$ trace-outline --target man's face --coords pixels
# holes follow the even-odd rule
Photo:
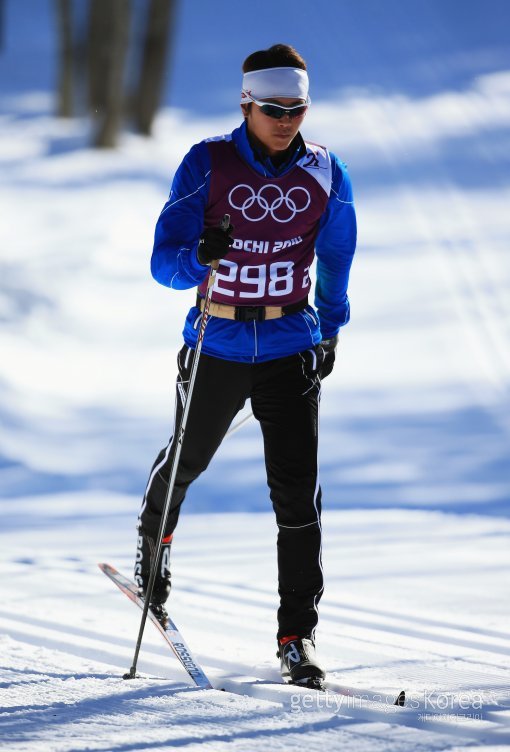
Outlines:
[[[287,149],[296,135],[302,123],[306,113],[298,117],[292,118],[287,114],[280,119],[275,119],[264,114],[258,105],[252,102],[246,120],[249,132],[260,144],[269,156],[274,156]],[[287,98],[273,98],[263,100],[268,103],[289,107],[303,104],[303,100]]]

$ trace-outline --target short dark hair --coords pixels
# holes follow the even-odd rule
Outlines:
[[[279,43],[274,45],[267,49],[257,51],[249,55],[245,60],[242,67],[243,74],[244,73],[276,67],[290,67],[305,70],[307,69],[306,63],[302,56],[291,46]]]

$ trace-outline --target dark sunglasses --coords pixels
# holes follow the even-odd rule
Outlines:
[[[306,112],[310,103],[309,98],[305,105],[296,105],[291,107],[287,107],[275,104],[269,103],[249,97],[249,99],[259,107],[262,113],[271,118],[279,120],[288,114],[291,119],[302,117]]]

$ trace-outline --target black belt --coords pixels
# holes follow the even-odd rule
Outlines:
[[[260,322],[266,320],[266,308],[274,310],[275,306],[227,306],[235,311],[232,319],[243,322],[252,321],[256,321]],[[281,316],[298,312],[305,309],[308,304],[308,297],[305,298],[295,303],[281,306]],[[196,305],[200,309],[205,299],[197,292]],[[221,304],[221,306],[229,304]]]

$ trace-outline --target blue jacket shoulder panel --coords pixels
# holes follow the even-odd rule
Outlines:
[[[331,193],[326,210],[321,220],[319,232],[316,242],[317,274],[315,293],[315,303],[319,316],[323,338],[330,338],[337,334],[340,327],[349,322],[350,310],[347,292],[350,270],[356,246],[357,228],[351,182],[345,165],[330,151],[332,166],[332,180]]]
[[[209,153],[205,141],[191,147],[175,174],[170,195],[156,223],[154,246],[151,261],[151,271],[154,278],[161,284],[176,289],[187,289],[201,283],[209,271],[209,267],[200,264],[197,257],[198,242],[203,229],[203,219],[209,193],[210,167]]]

